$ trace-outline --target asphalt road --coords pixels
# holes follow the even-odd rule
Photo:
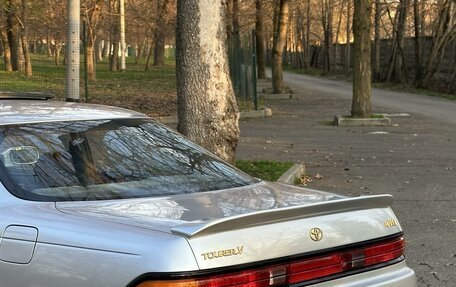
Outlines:
[[[389,193],[395,197],[394,209],[404,229],[407,243],[406,257],[409,265],[416,271],[419,286],[446,287],[456,286],[456,102],[418,95],[405,94],[388,91],[375,90],[373,98],[374,112],[394,113],[409,113],[410,117],[392,117],[393,127],[337,127],[328,124],[334,116],[349,113],[351,102],[351,87],[348,83],[286,73],[285,80],[296,92],[292,100],[269,100],[265,104],[273,109],[274,116],[270,118],[245,120],[241,122],[241,139],[238,149],[238,158],[251,159],[266,159],[306,163],[306,174],[313,180],[308,187],[351,195],[363,195]]]
[[[387,90],[373,89],[372,104],[376,106],[393,109],[398,112],[415,113],[452,124],[456,124],[456,101],[450,101],[443,99],[421,95],[406,93],[400,93]],[[328,94],[351,100],[352,96],[352,84],[348,82],[337,81],[286,72],[283,77],[289,86],[297,87],[297,91],[304,87],[309,90],[323,94]]]

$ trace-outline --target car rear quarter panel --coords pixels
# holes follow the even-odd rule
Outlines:
[[[11,263],[0,260],[0,287],[117,287],[124,287],[135,278],[143,274],[151,272],[166,272],[189,271],[198,269],[195,259],[186,239],[178,236],[146,229],[106,222],[101,222],[84,220],[77,217],[63,214],[54,209],[54,203],[35,203],[18,200],[7,203],[0,203],[0,234],[4,234],[4,230],[10,225],[29,226],[38,229],[38,237],[31,261],[26,264]],[[0,250],[2,247],[2,237],[0,237]]]

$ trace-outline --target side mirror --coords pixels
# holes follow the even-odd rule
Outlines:
[[[39,159],[39,154],[38,150],[34,147],[30,146],[20,146],[16,147],[10,148],[5,151],[1,153],[3,163],[5,167],[9,167],[21,165],[28,165],[35,164]]]

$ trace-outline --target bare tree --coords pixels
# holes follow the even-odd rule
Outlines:
[[[331,72],[331,52],[333,48],[332,42],[333,30],[333,14],[334,0],[323,0],[321,7],[322,11],[322,25],[324,33],[324,53],[323,57],[324,67],[324,71],[327,73]]]
[[[8,40],[6,23],[7,22],[2,19],[5,19],[6,14],[6,10],[4,6],[0,6],[0,37],[3,49],[3,56],[5,67],[5,71],[9,72],[13,71],[12,67],[11,58],[11,52]]]
[[[154,61],[153,66],[163,66],[165,62],[165,46],[166,30],[167,26],[166,17],[167,7],[169,3],[169,0],[157,0],[157,18],[155,27],[154,38],[155,43],[154,52]]]
[[[226,45],[226,26],[225,22],[226,8],[221,1],[207,0],[189,0],[177,2],[177,28],[176,39],[177,49],[176,54],[178,109],[178,131],[208,149],[222,158],[233,163],[235,158],[235,149],[238,143],[239,131],[238,122],[239,114],[229,74]]]
[[[264,14],[263,7],[263,3],[262,5],[263,0],[256,0],[256,20],[255,24],[256,30],[256,46],[258,70],[258,79],[266,79],[265,56],[265,50],[264,27],[263,12]]]
[[[87,56],[87,71],[89,80],[93,81],[96,80],[95,60],[94,53],[98,27],[102,14],[103,5],[105,1],[103,0],[87,0],[82,4],[83,8],[82,12],[84,16],[84,21],[86,22],[87,32],[86,30],[87,36],[86,50]]]
[[[433,37],[431,53],[428,59],[426,67],[426,73],[423,82],[423,87],[429,87],[431,83],[433,77],[437,71],[441,60],[441,57],[444,51],[446,46],[452,41],[456,39],[456,1],[452,0],[445,0],[440,4],[440,8],[438,12],[438,17],[435,26]]]
[[[400,2],[396,12],[396,15],[393,21],[389,7],[388,9],[388,14],[393,23],[394,34],[393,41],[393,48],[391,54],[389,66],[387,76],[387,81],[395,83],[402,83],[406,82],[405,71],[405,58],[403,48],[403,42],[405,30],[406,29],[407,13],[409,6],[409,0],[400,0]]]
[[[372,0],[357,0],[355,3],[354,22],[353,26],[354,30],[354,60],[353,91],[352,108],[351,113],[352,117],[361,117],[363,118],[370,117],[371,111],[371,40],[370,36],[371,26],[371,20]]]
[[[21,54],[20,29],[19,18],[18,14],[20,5],[17,2],[17,0],[6,0],[6,8],[5,6],[6,14],[6,19],[7,37],[10,48],[11,54],[11,63],[13,71],[21,71],[23,70],[21,58]]]
[[[33,75],[31,57],[29,52],[28,33],[28,5],[27,0],[22,0],[21,3],[21,7],[22,9],[21,14],[22,18],[20,23],[21,29],[21,42],[22,50],[24,57],[24,72],[27,77],[31,77]]]
[[[383,80],[383,77],[381,67],[381,33],[380,29],[381,23],[381,19],[383,8],[383,3],[381,3],[381,0],[375,0],[375,5],[374,28],[374,58],[373,75],[373,79],[375,82],[379,82]]]
[[[272,76],[273,92],[277,94],[283,93],[284,89],[283,74],[283,67],[282,58],[283,52],[286,42],[286,37],[288,21],[289,5],[289,0],[275,0],[276,5],[275,14],[275,20],[273,48],[273,55]]]
[[[350,51],[351,45],[351,22],[352,24],[351,17],[352,2],[351,0],[347,0],[346,23],[346,39],[345,54],[344,73],[348,73],[350,69],[351,59],[351,55]]]
[[[11,57],[11,52],[8,41],[7,34],[4,30],[0,30],[0,33],[3,50],[3,55],[5,67],[5,71],[10,72],[14,70],[12,70]]]

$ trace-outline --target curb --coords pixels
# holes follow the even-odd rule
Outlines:
[[[297,178],[301,178],[305,173],[305,165],[303,164],[295,164],[285,172],[277,181],[277,182],[285,184],[294,185],[295,181]]]
[[[272,115],[273,114],[271,109],[269,108],[262,108],[264,109],[253,111],[240,112],[240,119],[244,119],[257,118],[271,117]]]
[[[271,109],[269,108],[262,108],[264,109],[253,111],[240,112],[240,119],[244,119],[259,118],[271,117],[273,114]],[[177,116],[165,116],[163,117],[155,117],[156,120],[164,124],[169,124],[169,125],[178,123],[178,119]]]
[[[335,124],[338,126],[391,126],[391,121],[390,119],[386,117],[380,118],[352,118],[340,116],[336,116],[335,119]]]
[[[286,93],[284,94],[259,94],[259,98],[261,99],[270,100],[288,100],[293,99],[293,95],[290,93]]]

